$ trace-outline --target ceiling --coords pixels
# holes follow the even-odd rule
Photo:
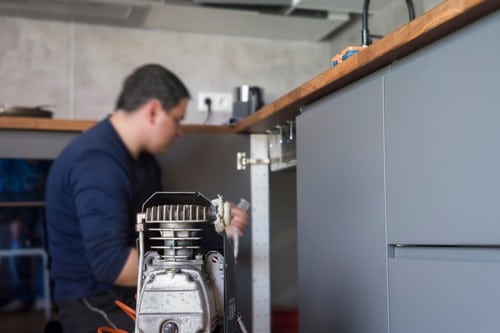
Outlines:
[[[336,30],[349,21],[353,14],[360,14],[364,0],[0,0],[0,15],[49,20],[71,21],[92,24],[99,24],[176,31],[288,40],[320,41],[330,38]],[[378,0],[370,4],[370,11],[376,11],[387,5],[392,0]]]

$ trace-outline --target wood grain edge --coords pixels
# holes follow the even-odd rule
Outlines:
[[[0,129],[5,130],[23,130],[46,131],[73,132],[81,132],[95,125],[96,121],[82,120],[56,119],[21,117],[12,117],[2,116],[0,119]]]
[[[0,130],[22,130],[43,131],[66,132],[83,132],[96,124],[96,121],[84,120],[58,119],[37,118],[23,117],[12,117],[2,116],[0,119]],[[184,133],[231,133],[231,127],[227,125],[206,125],[186,124],[181,126]]]

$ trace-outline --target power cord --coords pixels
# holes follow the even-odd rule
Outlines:
[[[212,115],[212,102],[211,98],[207,97],[206,99],[205,97],[204,103],[207,107],[207,116],[204,122],[205,126],[208,123]]]

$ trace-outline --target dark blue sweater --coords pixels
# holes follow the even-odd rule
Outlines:
[[[142,204],[153,192],[161,190],[161,175],[159,166],[153,155],[143,153],[137,160],[133,159],[107,118],[79,136],[68,145],[54,162],[49,173],[46,189],[46,212],[49,252],[51,259],[51,273],[55,283],[54,290],[54,297],[56,301],[72,300],[97,294],[111,288],[125,263],[131,249],[135,244],[136,235],[134,228],[137,214],[141,209]]]

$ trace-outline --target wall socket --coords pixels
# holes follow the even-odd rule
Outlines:
[[[233,96],[231,93],[211,92],[198,92],[198,111],[203,112],[207,112],[208,108],[205,102],[205,98],[210,98],[212,102],[211,108],[213,112],[231,112],[233,105]]]

